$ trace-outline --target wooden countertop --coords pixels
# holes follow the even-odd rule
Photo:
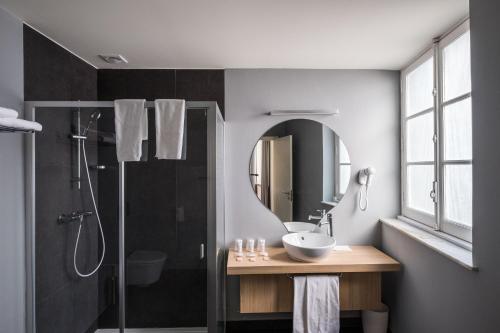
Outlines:
[[[229,251],[227,266],[227,275],[275,274],[325,273],[372,272],[399,271],[400,267],[400,263],[372,246],[350,246],[351,251],[332,251],[328,257],[319,262],[311,263],[298,262],[289,258],[284,248],[270,247],[266,250],[269,254],[270,260],[266,261],[260,256],[256,256],[257,260],[254,262],[249,261],[247,257],[243,257],[243,261],[236,261],[236,257],[233,250]]]

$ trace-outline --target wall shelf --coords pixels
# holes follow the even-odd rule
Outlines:
[[[33,130],[22,129],[13,127],[5,126],[0,125],[0,133],[13,133],[17,132],[22,133],[35,133],[35,131]]]

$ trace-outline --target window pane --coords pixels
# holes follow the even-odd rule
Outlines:
[[[444,211],[445,219],[468,226],[472,226],[472,165],[446,165],[444,171]]]
[[[409,162],[434,161],[434,145],[433,141],[434,127],[434,112],[430,112],[407,121],[407,140],[406,144],[407,160]]]
[[[433,57],[430,58],[407,75],[406,82],[406,115],[407,117],[424,110],[431,108],[433,105]]]
[[[347,187],[349,183],[350,176],[350,172],[351,168],[350,165],[340,165],[339,172],[340,176],[339,183],[339,193],[341,194],[345,194]]]
[[[464,94],[471,91],[471,78],[470,55],[470,32],[468,32],[463,35],[444,48],[443,55],[444,100],[446,101]]]
[[[429,214],[434,215],[434,203],[430,196],[430,193],[432,189],[432,184],[434,180],[434,167],[431,165],[412,165],[407,167],[407,194],[408,198],[407,203],[409,208],[428,213]]]
[[[469,97],[468,99],[446,106],[443,111],[444,147],[444,156],[445,160],[461,160],[472,159],[472,135],[471,112],[471,100]]]
[[[350,163],[349,154],[348,156],[347,150],[342,140],[339,139],[339,163]]]

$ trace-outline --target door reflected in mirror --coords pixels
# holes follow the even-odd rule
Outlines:
[[[308,231],[317,231],[316,225],[326,218],[325,214],[336,206],[343,197],[347,189],[351,175],[351,164],[347,150],[343,142],[333,130],[319,122],[303,119],[295,119],[283,122],[271,128],[257,142],[251,156],[249,172],[251,185],[254,192],[263,205],[269,209],[282,221],[289,232]]]

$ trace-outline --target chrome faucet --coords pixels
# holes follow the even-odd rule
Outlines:
[[[320,212],[320,216],[309,215],[308,218],[309,221],[314,220],[312,219],[321,221],[325,216],[326,212],[326,210],[324,209],[320,210],[316,210],[316,211]]]
[[[320,220],[317,225],[319,227],[321,227],[323,225],[328,224],[328,235],[331,237],[333,237],[333,217],[331,213],[329,213],[325,216],[327,216],[327,220],[326,221],[322,221]]]

